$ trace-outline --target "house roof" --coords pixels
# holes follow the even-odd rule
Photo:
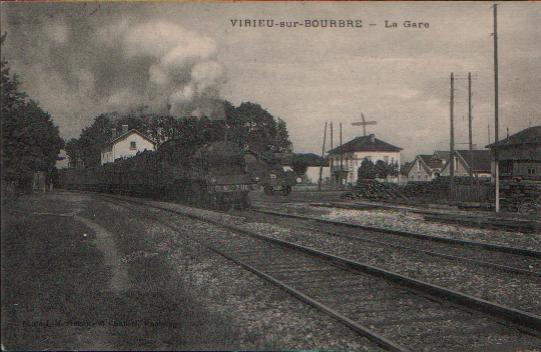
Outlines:
[[[419,155],[419,156],[431,170],[436,169],[440,169],[440,170],[445,166],[445,162],[443,158],[435,155]],[[447,156],[448,158],[448,153]]]
[[[470,163],[472,153],[473,155],[473,172],[491,172],[491,158],[490,151],[485,149],[486,150],[472,150],[471,154],[469,150],[458,150],[454,152],[460,155],[464,160],[467,166],[470,167],[469,163]]]
[[[446,162],[446,164],[449,160],[450,151],[449,153],[449,151],[435,151],[434,154],[434,156]]]
[[[384,151],[399,152],[402,148],[397,147],[374,137],[374,135],[370,135],[368,136],[363,136],[357,137],[350,141],[338,147],[333,149],[328,152],[330,154],[341,154],[350,152],[367,151]]]
[[[136,129],[132,129],[116,137],[107,143],[105,146],[109,146],[125,138],[134,133],[138,134],[139,135],[143,138],[147,140],[155,145],[157,143],[149,137],[144,134],[140,132]]]
[[[473,158],[473,172],[491,173],[491,158],[490,151],[485,149],[486,150],[472,150]],[[456,150],[455,153],[458,157],[461,162],[465,167],[469,169],[470,157],[471,155],[469,150]],[[449,167],[450,163],[447,163],[444,168],[445,170]]]
[[[526,144],[541,144],[541,126],[533,126],[535,127],[530,127],[512,135],[498,142],[487,145],[487,148],[497,148],[502,147],[519,145]]]

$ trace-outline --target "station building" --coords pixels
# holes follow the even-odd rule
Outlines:
[[[123,125],[121,134],[117,136],[116,134],[116,130],[113,131],[113,138],[101,151],[101,165],[112,162],[118,159],[131,157],[135,156],[138,152],[142,152],[146,150],[154,151],[156,148],[156,143],[149,137],[140,132],[135,129],[128,130],[128,125]]]
[[[334,184],[338,184],[342,178],[344,184],[353,184],[357,183],[358,171],[364,158],[375,163],[380,160],[388,164],[393,164],[397,165],[398,172],[400,167],[400,152],[402,148],[392,145],[375,137],[374,133],[366,136],[357,137],[350,141],[340,146],[329,151],[328,154],[331,180]],[[394,179],[390,179],[391,182],[398,182],[398,176]]]

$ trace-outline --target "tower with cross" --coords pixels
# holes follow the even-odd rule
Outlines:
[[[363,136],[366,136],[366,126],[369,125],[375,125],[378,123],[375,121],[366,121],[363,113],[361,113],[361,117],[362,121],[356,122],[354,122],[350,125],[355,126],[362,126],[363,128]]]

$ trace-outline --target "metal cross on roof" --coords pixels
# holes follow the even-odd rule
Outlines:
[[[378,123],[375,121],[365,121],[365,118],[363,113],[361,113],[362,122],[354,122],[350,125],[355,126],[362,126],[363,128],[363,136],[366,136],[366,126],[369,125],[375,125]]]

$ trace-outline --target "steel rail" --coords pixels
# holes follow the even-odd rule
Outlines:
[[[358,236],[349,235],[343,233],[330,231],[306,226],[292,225],[288,224],[287,226],[298,229],[312,231],[332,236],[345,238],[356,241],[371,243],[384,246],[397,248],[397,249],[413,251],[437,257],[458,261],[462,261],[497,269],[508,272],[523,275],[527,275],[541,277],[541,272],[536,272],[486,261],[459,256],[452,255],[436,252],[421,249],[387,242],[369,239]],[[256,211],[254,212],[261,213],[260,211]],[[279,215],[271,214],[278,217]]]
[[[294,243],[266,236],[234,225],[228,224],[202,216],[160,206],[150,204],[153,208],[184,216],[225,228],[234,232],[257,238],[286,247],[298,250],[316,257],[328,260],[330,262],[343,267],[364,272],[385,278],[403,285],[459,304],[513,323],[531,332],[532,328],[538,335],[541,331],[541,317],[527,312],[485,300],[480,298],[426,282],[418,280],[377,267],[348,259]],[[149,204],[141,201],[121,199],[121,200],[149,206]]]
[[[303,215],[293,214],[261,209],[252,208],[251,211],[267,214],[300,219],[320,222],[334,225],[360,229],[396,235],[404,237],[410,237],[437,242],[456,244],[466,246],[479,247],[496,251],[538,258],[541,258],[541,251],[532,250],[523,248],[487,243],[475,241],[455,239],[436,236],[417,233],[405,231],[365,225],[355,224],[339,221],[322,219]]]
[[[346,317],[330,307],[304,294],[300,291],[245,262],[232,256],[209,243],[209,242],[188,234],[183,235],[231,261],[273,284],[301,301],[330,316],[339,322],[345,325],[358,334],[366,338],[389,351],[396,352],[409,352],[410,350],[386,338],[366,327]],[[146,216],[157,221],[179,234],[179,230],[175,227],[154,216],[146,214]],[[201,221],[208,222],[190,214],[175,212],[177,214]],[[122,201],[136,203],[140,205],[143,204],[132,200],[118,199],[116,201]],[[157,209],[167,211],[167,208],[152,206]],[[212,225],[223,227],[223,224],[214,224]],[[127,208],[124,204],[113,203],[122,206]],[[107,201],[112,202],[108,198]]]
[[[537,221],[533,219],[529,220],[509,219],[493,217],[465,215],[454,213],[448,213],[440,211],[407,207],[396,205],[389,206],[366,203],[349,204],[343,203],[330,202],[328,203],[308,203],[312,206],[357,210],[365,210],[369,208],[374,208],[387,209],[397,211],[404,210],[415,213],[422,214],[426,220],[437,222],[447,222],[448,219],[450,223],[460,223],[460,220],[472,226],[480,228],[485,228],[500,229],[510,231],[515,231],[519,230],[530,233],[541,230],[541,222]]]

